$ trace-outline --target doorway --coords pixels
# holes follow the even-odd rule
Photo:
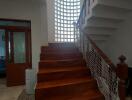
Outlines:
[[[25,83],[25,70],[28,68],[32,68],[31,51],[31,23],[30,21],[8,20],[0,20],[0,41],[3,41],[1,42],[0,43],[0,73],[6,80],[6,85],[9,86],[13,86],[24,85]]]

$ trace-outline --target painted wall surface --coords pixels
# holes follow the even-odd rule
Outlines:
[[[41,15],[41,35],[42,33],[41,40],[41,45],[48,45],[48,23],[47,18],[48,20],[47,15],[47,7],[46,2],[45,4],[41,4],[40,9],[41,13],[40,17]]]
[[[80,6],[81,10],[84,2],[84,1],[85,0],[80,0],[81,8]]]
[[[123,54],[124,55],[127,57],[127,62],[130,68],[131,66],[132,68],[132,13],[131,13],[127,15],[125,21],[123,22],[119,25],[119,29],[115,32],[116,33],[112,35],[106,44],[106,46],[107,46],[105,51],[108,51],[106,52],[116,65],[118,61],[119,63],[118,58],[119,56]]]
[[[48,42],[52,43],[56,42],[54,41],[55,39],[54,40],[55,34],[54,36],[55,31],[54,24],[55,26],[54,22],[55,23],[54,17],[56,17],[54,15],[55,11],[54,13],[55,8],[54,3],[55,5],[55,1],[53,0],[46,0],[47,2],[47,11],[48,25]]]

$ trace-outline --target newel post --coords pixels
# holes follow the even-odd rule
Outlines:
[[[125,87],[126,80],[128,77],[128,65],[125,63],[126,57],[122,55],[119,57],[120,62],[118,63],[120,64],[117,64],[116,72],[119,79],[118,90],[119,95],[120,99],[121,100],[125,100],[126,96],[126,85]]]

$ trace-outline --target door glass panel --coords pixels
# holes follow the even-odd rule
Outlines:
[[[8,32],[8,55],[9,59],[8,57],[8,63],[12,63],[12,62],[11,49],[11,34],[12,33]]]
[[[5,61],[5,30],[0,30],[0,58],[4,59]]]
[[[5,30],[0,30],[0,74],[6,73],[5,72]]]
[[[26,54],[25,41],[25,32],[13,32],[14,48],[14,63],[25,63],[26,61]]]

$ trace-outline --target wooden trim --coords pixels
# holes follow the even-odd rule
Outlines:
[[[25,45],[26,55],[25,53],[26,58],[26,62],[29,63],[29,55],[28,57],[29,53],[28,55],[29,48],[27,42],[28,44],[28,33],[26,31],[27,35],[25,33]]]
[[[6,69],[7,81],[7,86],[21,85],[25,84],[25,70],[28,68],[32,68],[32,55],[31,40],[31,25],[28,27],[16,26],[4,26],[0,25],[0,29],[6,30],[5,31],[5,38],[6,44],[5,42],[6,50],[6,67],[7,71]],[[24,32],[25,34],[25,42],[26,46],[25,44],[26,50],[25,54],[26,56],[26,62],[22,64],[19,63],[15,64],[14,63],[14,45],[13,41],[14,43],[13,34],[15,32]],[[4,19],[0,19],[0,20],[7,21],[11,21],[25,22],[25,21],[25,20],[21,20],[21,21],[20,20]],[[11,50],[12,50],[10,55],[9,54],[9,41],[10,41],[12,45],[11,46]],[[31,23],[31,21],[26,21],[27,22],[30,22],[30,25]],[[10,58],[10,59],[9,58],[9,56],[12,56]],[[10,38],[9,40],[9,36],[10,34]],[[11,59],[10,64],[9,61]],[[28,44],[26,43],[27,41],[28,43]]]
[[[0,29],[10,30],[17,31],[23,31],[24,30],[31,31],[31,28],[29,27],[17,26],[0,26]]]
[[[125,100],[126,98],[126,81],[128,78],[128,66],[125,62],[126,58],[124,55],[122,55],[119,57],[120,63],[118,63],[116,69],[116,73],[119,79],[118,84],[118,89],[120,100]]]
[[[22,22],[31,22],[31,20],[27,20],[19,19],[12,19],[4,18],[0,18],[0,21],[9,21]]]
[[[32,69],[32,41],[31,34],[31,30],[27,32],[29,32],[28,36],[29,34],[28,39],[30,48],[29,53],[30,58],[28,59],[30,59],[29,63]]]
[[[14,63],[14,36],[13,32],[10,32],[11,39],[10,43],[11,41],[11,63]]]
[[[9,47],[8,41],[9,39],[8,32],[9,31],[5,30],[5,41],[6,53],[6,65],[7,65],[9,57],[9,51],[8,53]]]
[[[13,39],[13,32],[25,32],[25,39],[26,45],[28,41],[29,44],[27,45],[26,46],[26,55],[25,53],[26,57],[26,61],[30,66],[31,69],[32,67],[32,55],[31,40],[31,29],[26,27],[22,27],[12,26],[0,26],[0,29],[4,29],[5,31],[5,33],[6,37],[5,35],[6,45],[6,63],[9,59],[9,50],[8,52],[9,48],[9,43],[8,45],[9,37],[9,32],[12,32],[10,34],[11,38],[10,43],[11,41],[11,44],[13,44],[13,45],[12,45],[11,46],[11,51],[12,49],[11,54],[12,52],[11,57],[11,62],[14,62],[14,58],[13,54],[14,56],[14,43],[12,42],[14,42]]]
[[[91,38],[88,34],[85,34],[90,42],[94,48],[98,53],[104,60],[112,69],[114,72],[116,67],[117,66],[115,66],[111,60],[110,60],[108,56],[106,56],[106,55],[96,44]]]

